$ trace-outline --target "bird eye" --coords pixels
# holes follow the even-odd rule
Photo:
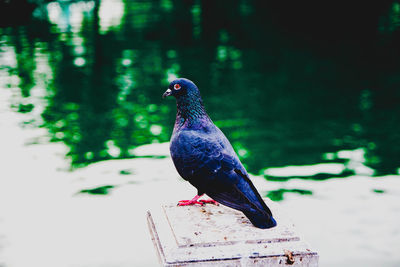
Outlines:
[[[175,90],[178,90],[182,87],[178,84],[175,84],[174,87]]]

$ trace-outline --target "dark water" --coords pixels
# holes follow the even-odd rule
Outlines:
[[[65,142],[74,168],[105,159],[133,157],[132,149],[143,144],[168,141],[172,130],[175,114],[175,105],[172,99],[162,100],[161,96],[168,84],[168,78],[185,77],[193,80],[200,89],[208,112],[213,120],[226,134],[250,171],[257,174],[264,168],[274,166],[299,165],[343,161],[333,156],[323,156],[340,150],[363,148],[367,165],[375,170],[375,174],[395,173],[400,166],[400,59],[399,46],[400,5],[398,1],[384,1],[379,4],[348,5],[344,8],[332,5],[329,10],[317,3],[290,6],[262,1],[129,1],[97,1],[50,2],[32,6],[32,15],[15,11],[21,18],[10,21],[2,19],[0,53],[12,50],[17,64],[1,64],[1,68],[19,77],[18,85],[22,96],[19,103],[12,103],[16,111],[29,113],[41,108],[30,101],[33,88],[42,86],[46,93],[40,123],[36,122],[36,126],[48,128],[53,141]]]

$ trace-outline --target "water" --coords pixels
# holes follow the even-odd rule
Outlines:
[[[196,1],[177,3],[168,0],[156,1],[133,1],[103,0],[40,3],[31,16],[16,11],[17,21],[0,20],[0,84],[5,96],[1,98],[4,116],[16,125],[6,138],[11,138],[22,130],[25,134],[18,146],[22,154],[27,147],[41,147],[34,152],[35,158],[44,158],[44,147],[59,147],[48,152],[61,162],[48,167],[53,175],[69,177],[68,181],[80,180],[76,173],[105,164],[105,172],[119,179],[111,180],[99,170],[77,183],[67,182],[67,194],[74,203],[78,192],[90,193],[87,198],[106,195],[113,199],[124,188],[132,188],[141,181],[139,173],[145,177],[149,168],[157,169],[160,177],[145,188],[150,191],[161,185],[163,180],[180,184],[173,169],[167,174],[157,167],[160,161],[171,164],[164,142],[169,140],[175,116],[175,105],[172,99],[163,100],[161,96],[173,77],[188,77],[199,86],[207,110],[212,119],[226,134],[250,173],[255,175],[262,192],[294,212],[307,205],[323,212],[321,205],[333,207],[333,203],[341,203],[328,222],[319,220],[308,214],[316,222],[327,224],[333,232],[341,229],[355,240],[350,249],[358,249],[357,242],[365,239],[374,228],[372,223],[362,231],[338,228],[334,215],[352,217],[355,223],[368,216],[354,210],[363,198],[368,204],[379,203],[389,206],[387,213],[398,214],[398,207],[390,202],[398,200],[394,189],[400,165],[400,83],[398,22],[400,5],[396,1],[378,6],[363,5],[365,12],[359,13],[357,6],[349,6],[345,11],[334,6],[330,13],[314,13],[306,6],[294,6],[290,9],[276,4],[267,4],[262,1],[221,1],[217,3]],[[323,230],[313,233],[306,219],[298,219],[298,223],[323,252],[328,251],[325,241],[317,239]],[[41,183],[55,183],[48,179],[39,179],[44,169],[37,169],[34,174],[24,173],[25,177]],[[381,245],[392,241],[398,231],[394,223],[390,224]],[[2,155],[13,165],[27,164],[32,158],[8,157],[7,149]],[[110,159],[129,160],[129,164],[114,169]],[[138,149],[147,144],[154,144],[155,149],[143,155]],[[332,264],[335,256],[327,254],[324,262]],[[376,258],[392,255],[390,249]],[[35,190],[44,195],[49,193],[35,186]],[[364,250],[367,256],[377,249],[373,248]],[[388,263],[398,263],[398,257]],[[374,211],[379,212],[381,207],[375,206]],[[18,115],[10,115],[9,108]],[[141,165],[141,160],[146,160],[147,165]],[[394,214],[393,221],[400,221]]]
[[[220,20],[211,16],[204,21],[208,11],[196,1],[188,6],[173,5],[170,1],[153,2],[149,1],[127,2],[119,1],[53,2],[38,7],[34,13],[35,17],[28,25],[2,28],[2,70],[8,72],[11,79],[7,86],[20,88],[22,97],[12,103],[17,112],[39,113],[38,126],[46,127],[52,135],[52,141],[61,141],[68,145],[73,167],[105,159],[131,157],[133,148],[146,143],[168,141],[173,123],[175,108],[171,101],[162,101],[161,96],[172,76],[187,77],[195,81],[201,90],[209,114],[228,136],[251,172],[258,173],[263,168],[272,166],[301,165],[336,159],[327,159],[322,155],[345,149],[365,149],[366,164],[380,174],[396,173],[399,167],[399,107],[394,100],[399,98],[397,85],[399,74],[364,66],[364,60],[374,60],[374,55],[367,53],[391,49],[388,43],[374,48],[365,44],[362,52],[356,52],[358,43],[354,41],[340,49],[333,45],[320,44],[320,40],[309,42],[280,33],[278,25],[274,28],[266,17],[263,24],[255,24],[264,18],[254,3],[242,1],[235,10],[243,21],[240,25],[207,25]],[[32,90],[41,87],[45,103],[33,104]],[[221,13],[221,18],[234,23],[232,14]],[[377,36],[370,41],[379,41],[385,37]]]

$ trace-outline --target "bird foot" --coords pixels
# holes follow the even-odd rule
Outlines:
[[[219,203],[218,202],[212,199],[207,199],[209,200],[201,200],[199,201],[205,204],[210,204],[217,205],[218,207]]]
[[[197,204],[202,206],[206,204],[210,204],[219,205],[219,203],[214,200],[210,199],[206,200],[199,200],[198,201],[199,197],[198,195],[191,200],[182,200],[178,202],[177,206],[184,206],[195,205]]]
[[[178,202],[177,206],[187,206],[199,204],[200,205],[202,206],[206,203],[204,203],[200,200],[201,201],[193,200],[182,200]]]

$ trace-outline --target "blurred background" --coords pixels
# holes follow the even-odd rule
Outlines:
[[[291,3],[249,0],[187,1],[159,0],[155,1],[101,0],[89,1],[7,0],[0,4],[0,266],[157,266],[157,258],[146,227],[145,212],[149,207],[193,197],[196,191],[178,176],[169,157],[168,142],[172,131],[176,109],[174,100],[160,98],[170,81],[177,77],[188,77],[199,86],[208,114],[228,137],[262,195],[276,201],[320,254],[321,266],[399,266],[400,260],[400,51],[400,1],[307,2],[299,1]]]

